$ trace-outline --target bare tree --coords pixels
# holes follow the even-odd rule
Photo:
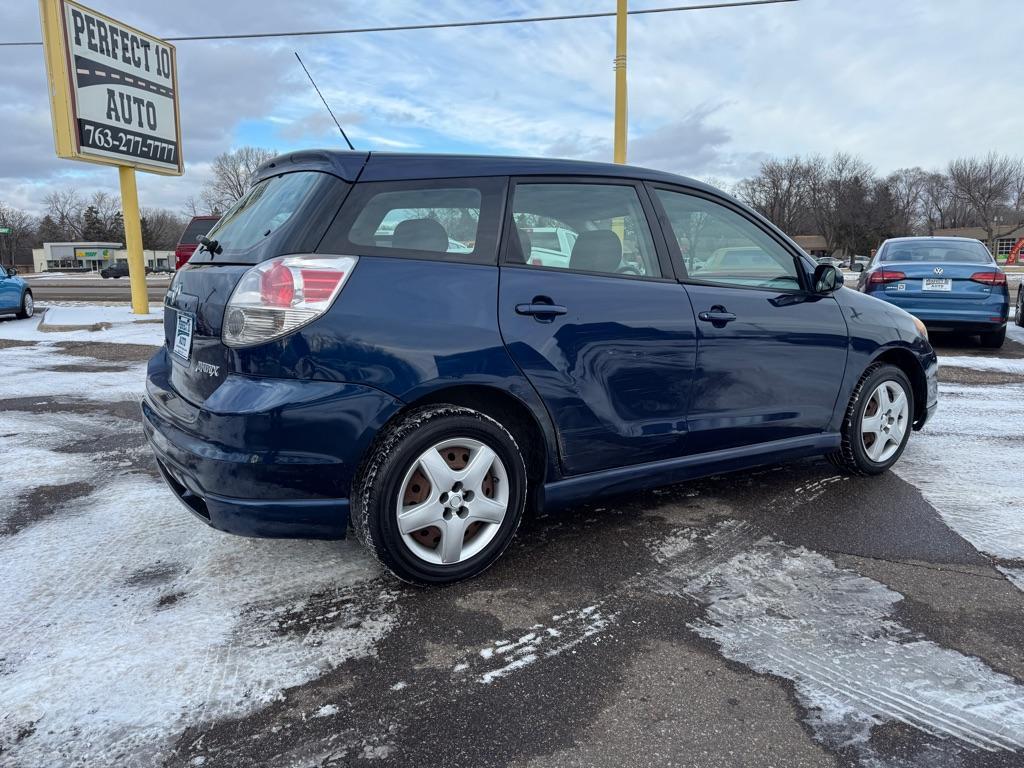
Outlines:
[[[1023,170],[1020,159],[999,155],[993,152],[982,158],[961,158],[951,162],[948,171],[953,196],[968,205],[979,224],[985,231],[990,244],[994,241],[997,219],[1010,208],[1010,197]],[[1017,220],[1014,224],[1023,223]]]
[[[968,206],[954,194],[951,181],[944,173],[935,171],[927,174],[922,183],[922,199],[923,213],[928,234],[932,234],[938,229],[968,226],[972,221]]]
[[[82,237],[82,216],[85,206],[76,189],[72,187],[62,190],[55,190],[44,196],[44,202],[46,213],[55,225],[64,240],[72,240]]]
[[[143,209],[140,214],[146,223],[144,245],[145,249],[164,250],[173,250],[186,226],[188,220],[166,209]]]
[[[0,202],[0,227],[10,228],[9,234],[0,234],[0,265],[14,265],[17,256],[30,248],[34,234],[35,226],[31,216],[23,211]]]
[[[865,244],[871,198],[875,181],[874,170],[861,158],[840,152],[827,159],[820,156],[812,157],[808,162],[808,196],[812,216],[819,232],[825,239],[829,249],[854,252]]]
[[[925,184],[928,174],[919,167],[899,169],[888,176],[885,181],[891,203],[891,216],[893,232],[898,235],[912,235],[923,231]]]
[[[196,216],[207,215],[208,211],[207,207],[193,196],[189,196],[185,201],[183,208],[183,213],[188,219]]]
[[[781,160],[768,160],[762,163],[759,174],[752,178],[741,181],[736,188],[737,196],[786,232],[792,234],[801,233],[809,224],[808,208],[809,198],[809,166],[800,158],[796,156]]]
[[[201,197],[208,210],[214,213],[222,212],[228,208],[245,193],[256,170],[264,163],[273,157],[275,153],[267,149],[249,146],[245,146],[233,151],[220,154],[214,160],[212,169],[213,177],[202,189]]]

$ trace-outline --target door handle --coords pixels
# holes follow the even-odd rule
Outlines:
[[[710,310],[700,312],[697,317],[700,321],[713,323],[716,327],[723,327],[724,325],[737,319],[735,314],[727,311],[723,306],[713,306]]]
[[[516,314],[533,316],[538,319],[542,320],[546,319],[548,320],[552,319],[556,316],[567,314],[568,310],[565,306],[535,301],[531,303],[516,304],[515,308]]]

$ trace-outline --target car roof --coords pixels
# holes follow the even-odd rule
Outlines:
[[[910,242],[915,241],[952,241],[965,242],[980,243],[981,241],[975,238],[970,238],[950,236],[909,236],[907,237],[899,237],[887,238],[884,243]]]
[[[694,179],[661,171],[629,165],[562,159],[503,156],[375,152],[319,149],[297,151],[275,157],[259,168],[255,176],[257,180],[283,172],[298,170],[318,170],[334,174],[348,181],[391,181],[490,176],[596,176],[635,179],[676,184],[721,195],[721,191]]]

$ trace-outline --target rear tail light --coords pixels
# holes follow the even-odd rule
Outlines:
[[[977,272],[971,275],[970,280],[979,283],[991,286],[1005,286],[1007,282],[1006,274],[999,271],[986,271],[984,272]]]
[[[327,257],[303,255],[279,257],[262,263],[247,271],[236,286],[225,309],[225,317],[222,335],[224,343],[229,346],[243,346],[263,343],[291,332],[320,316],[329,308],[345,284],[357,261],[354,256],[333,256]]]
[[[868,285],[879,285],[906,279],[905,273],[897,271],[880,270],[870,273],[868,279]]]

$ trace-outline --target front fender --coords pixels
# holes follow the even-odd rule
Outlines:
[[[846,319],[850,337],[850,351],[840,393],[830,427],[837,432],[841,427],[846,409],[854,389],[868,367],[883,359],[898,365],[906,371],[914,385],[916,399],[914,427],[919,430],[936,406],[938,389],[937,382],[938,360],[935,352],[926,338],[918,331],[913,317],[908,313],[883,301],[844,287],[835,294]]]

